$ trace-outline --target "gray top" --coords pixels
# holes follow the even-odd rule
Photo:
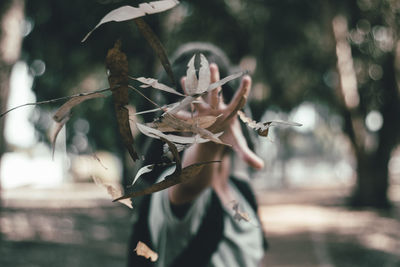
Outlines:
[[[168,191],[166,190],[153,194],[150,205],[149,224],[152,242],[159,257],[155,266],[168,266],[177,255],[185,248],[192,236],[196,234],[207,208],[211,201],[211,189],[208,188],[196,199],[182,219],[178,219],[172,212],[168,197]],[[234,202],[223,204],[224,220],[224,230],[223,237],[219,245],[217,251],[213,254],[209,267],[258,267],[264,252],[263,248],[262,231],[254,211],[232,182],[228,182],[235,198],[234,201],[239,203],[239,210],[249,215],[250,221],[238,220],[233,209]]]

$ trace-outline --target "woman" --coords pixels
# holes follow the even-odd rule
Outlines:
[[[208,129],[214,132],[223,132],[220,139],[232,147],[210,142],[193,145],[185,150],[182,159],[182,167],[201,162],[218,160],[222,163],[205,165],[199,173],[186,182],[147,197],[142,203],[138,218],[134,225],[129,258],[129,266],[214,266],[245,267],[258,266],[263,255],[265,247],[262,229],[258,219],[255,198],[247,181],[240,180],[232,176],[232,156],[237,156],[253,168],[260,170],[263,166],[263,162],[249,147],[236,114],[238,107],[243,104],[249,94],[251,86],[251,78],[246,75],[242,79],[236,92],[229,87],[216,89],[203,98],[202,102],[194,104],[195,111],[194,116],[212,115],[219,116],[216,123]],[[185,89],[185,76],[187,62],[195,54],[203,53],[210,63],[210,83],[220,80],[220,71],[225,77],[230,71],[230,64],[223,52],[213,45],[200,43],[190,43],[178,50],[173,60],[174,72],[177,77],[181,77],[181,87]],[[159,258],[155,264],[135,255],[133,249],[139,240],[144,242],[159,254]],[[160,179],[167,175],[163,174]]]

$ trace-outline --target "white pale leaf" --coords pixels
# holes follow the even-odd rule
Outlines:
[[[302,126],[302,124],[294,122],[283,121],[281,120],[276,120],[264,122],[257,122],[246,116],[246,114],[242,111],[238,111],[239,118],[251,128],[252,128],[257,131],[259,135],[263,136],[267,136],[269,127],[274,126]]]
[[[179,3],[179,1],[175,0],[164,0],[162,1],[155,1],[147,3],[143,3],[139,4],[139,8],[145,12],[147,14],[152,14],[162,12],[172,8],[173,7]]]
[[[198,126],[198,127],[206,129],[207,128],[214,124],[217,119],[217,117],[213,116],[202,116],[198,117],[182,119],[178,119],[185,122],[185,124],[194,125]],[[163,120],[160,122],[154,122],[146,125],[148,126],[156,129],[162,132],[172,132],[177,131],[176,127],[175,126],[170,124],[168,118],[167,120]],[[186,128],[182,130],[182,132],[186,132],[191,130]],[[169,117],[164,117],[167,118]]]
[[[147,14],[152,14],[162,12],[167,10],[175,6],[179,2],[175,0],[165,0],[161,1],[156,1],[148,3],[142,3],[137,7],[127,6],[123,6],[112,11],[105,15],[97,25],[83,38],[82,42],[84,42],[90,35],[93,31],[101,25],[108,22],[115,21],[117,22],[129,20],[141,17]]]
[[[183,109],[195,101],[196,101],[196,98],[189,95],[190,96],[186,96],[183,100],[179,102],[174,106],[167,111],[167,113],[171,114],[175,114],[179,111]]]
[[[190,60],[187,66],[187,69],[185,83],[185,90],[186,92],[189,96],[195,94],[198,86],[198,82],[196,74],[196,72],[194,64],[195,58],[195,54]]]
[[[206,58],[203,54],[200,54],[200,60],[201,60],[200,64],[201,64],[199,72],[199,77],[198,84],[197,88],[196,93],[201,93],[207,90],[210,84],[210,79],[211,75],[210,71],[209,64]]]
[[[146,173],[147,173],[151,172],[154,168],[155,164],[150,164],[145,166],[140,169],[139,170],[136,175],[131,185],[133,186],[136,181],[137,181],[140,176]]]
[[[240,77],[244,75],[245,72],[240,72],[233,74],[226,77],[214,83],[210,84],[208,88],[207,87],[207,92],[209,92],[221,86],[230,81]]]
[[[302,126],[302,124],[296,122],[292,122],[279,120],[274,120],[269,122],[271,125],[269,126],[277,126],[281,125],[294,126]]]
[[[140,77],[138,78],[133,78],[136,80],[144,84],[144,85],[140,86],[143,88],[150,86],[156,89],[157,89],[171,93],[181,96],[185,96],[174,89],[164,84],[158,82],[158,80],[151,78]]]
[[[178,105],[179,103],[178,101],[177,103],[173,103],[168,105],[165,105],[160,108],[158,108],[142,111],[132,114],[133,115],[138,115],[142,114],[155,112],[159,111],[163,111]]]
[[[142,132],[145,135],[153,138],[160,139],[160,137],[164,138],[174,143],[185,144],[202,143],[207,142],[210,140],[202,138],[201,137],[197,135],[192,137],[179,136],[177,135],[165,134],[160,131],[144,125],[139,123],[136,123],[137,127],[141,133]]]

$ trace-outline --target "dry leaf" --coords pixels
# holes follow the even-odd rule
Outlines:
[[[173,160],[173,158],[172,154],[169,150],[169,148],[167,144],[164,144],[163,147],[163,156],[172,160]],[[190,144],[180,144],[174,143],[174,144],[176,147],[178,152],[180,152],[192,145]]]
[[[235,201],[235,202],[232,208],[235,213],[234,214],[234,219],[239,221],[244,220],[248,222],[250,221],[250,217],[249,217],[248,213],[244,212],[239,210],[239,203]]]
[[[230,145],[223,143],[218,137],[223,134],[222,133],[214,134],[208,130],[197,126],[198,125],[186,123],[185,121],[178,118],[170,114],[166,113],[163,116],[164,121],[170,125],[171,127],[176,129],[176,131],[185,132],[189,131],[199,135],[200,136],[205,139],[207,139],[216,143],[225,145],[229,146]]]
[[[72,108],[83,102],[87,100],[97,98],[104,97],[106,96],[101,93],[95,93],[91,94],[84,94],[77,96],[73,97],[61,106],[56,112],[53,117],[53,118],[56,122],[60,122],[64,120],[65,118],[69,116],[70,113]]]
[[[213,116],[202,116],[198,117],[183,119],[179,119],[182,120],[187,124],[193,125],[197,125],[198,127],[206,129],[213,125],[217,119],[217,117]],[[161,117],[161,121],[156,121],[151,123],[145,124],[148,126],[158,130],[162,132],[170,132],[177,131],[177,129],[173,127],[166,121],[162,119],[164,117]],[[181,132],[185,132],[190,131],[190,129],[183,128]]]
[[[233,74],[226,77],[220,80],[209,85],[206,91],[207,92],[209,92],[225,84],[230,81],[238,78],[244,75],[246,73],[244,72],[240,72]]]
[[[158,80],[151,78],[140,77],[138,78],[133,78],[133,79],[138,81],[144,84],[144,85],[139,86],[143,88],[150,87],[152,87],[163,91],[175,94],[181,96],[185,96],[178,92],[174,89],[164,84],[158,82]]]
[[[174,143],[185,144],[202,143],[207,142],[210,140],[202,138],[198,135],[191,137],[181,136],[169,134],[165,134],[158,130],[139,123],[135,123],[140,132],[147,136],[158,139],[160,139],[160,137],[164,138]]]
[[[189,95],[182,99],[180,102],[174,103],[172,107],[164,113],[175,114],[179,111],[183,109],[189,105],[193,103],[193,102],[198,100],[197,97],[199,96],[194,97]]]
[[[165,111],[169,109],[170,108],[171,108],[178,104],[176,103],[171,103],[173,104],[166,105],[153,109],[137,112],[132,115],[140,115],[142,114],[156,112],[161,111]]]
[[[172,114],[176,114],[179,111],[185,108],[189,105],[198,101],[200,100],[198,98],[217,88],[234,79],[241,77],[244,73],[245,72],[238,72],[238,73],[228,76],[216,82],[209,85],[206,91],[203,92],[198,94],[190,95],[189,95],[184,98],[179,102],[175,103],[176,104],[166,111],[166,113]],[[187,80],[185,80],[185,89],[187,92],[187,86],[186,84]]]
[[[114,201],[118,201],[129,198],[141,196],[149,194],[163,190],[180,183],[188,180],[192,178],[198,174],[204,166],[204,165],[209,164],[218,163],[221,161],[210,161],[208,162],[196,163],[192,165],[186,167],[182,169],[182,171],[179,175],[174,172],[174,173],[168,176],[163,180],[157,183],[153,184],[153,185],[142,190],[129,193],[119,198],[112,200]]]
[[[97,98],[104,97],[106,96],[101,93],[86,93],[88,94],[83,94],[76,96],[73,97],[61,106],[56,112],[53,116],[53,118],[56,122],[56,128],[51,138],[52,148],[52,153],[54,157],[55,145],[55,144],[58,134],[67,121],[69,120],[71,112],[71,109],[81,103],[87,100]]]
[[[99,157],[94,153],[92,155],[95,160],[98,161],[101,166],[106,170],[108,170],[108,168],[104,165]]]
[[[269,127],[274,126],[302,126],[302,124],[294,122],[290,122],[278,120],[276,120],[265,122],[257,122],[246,116],[244,112],[238,110],[238,114],[241,120],[245,123],[251,128],[252,128],[257,131],[257,133],[261,136],[267,137],[268,135]]]
[[[134,184],[140,176],[146,173],[148,173],[152,171],[154,169],[155,165],[156,164],[150,164],[145,166],[140,169],[139,170],[136,175],[131,185],[132,187]]]
[[[175,145],[167,139],[162,138],[160,139],[168,144],[169,148],[173,155],[175,162],[175,167],[176,165],[175,171],[171,174],[167,176],[161,181],[152,185],[152,186],[146,188],[140,191],[132,192],[113,200],[114,201],[119,201],[121,200],[144,195],[149,194],[163,190],[182,182],[186,181],[198,175],[202,168],[207,164],[220,163],[220,161],[213,161],[198,163],[193,164],[182,169],[181,168],[181,160],[177,149]]]
[[[54,158],[55,149],[55,145],[57,137],[60,131],[68,120],[69,120],[70,116],[68,114],[67,116],[63,118],[60,122],[56,122],[54,132],[50,138],[51,139],[52,147],[52,157]]]
[[[185,92],[190,96],[195,94],[198,86],[198,82],[196,74],[196,70],[194,66],[195,56],[194,54],[193,56],[189,61],[187,67],[185,83]]]
[[[128,151],[132,159],[135,161],[139,158],[133,146],[134,145],[134,141],[131,130],[129,120],[129,111],[126,107],[129,103],[129,91],[128,80],[129,82],[128,73],[129,70],[128,65],[128,61],[126,55],[120,50],[121,46],[121,42],[117,41],[112,49],[108,51],[106,59],[106,64],[110,74],[108,78],[110,87],[113,88],[112,93],[115,113],[117,119],[119,132],[125,147]]]
[[[116,185],[117,186],[112,186],[114,185],[104,183],[101,179],[94,176],[92,176],[92,178],[96,185],[98,185],[98,186],[106,189],[108,194],[110,195],[112,199],[118,198],[119,197],[123,195],[123,192],[121,187]],[[127,206],[132,209],[133,209],[133,207],[130,199],[122,199],[117,201]]]
[[[203,54],[200,54],[200,60],[199,79],[197,79],[196,70],[194,64],[195,59],[195,55],[191,58],[187,66],[187,69],[185,83],[185,90],[187,94],[191,96],[205,92],[208,88],[210,84],[210,78],[211,74],[210,73],[209,64],[206,58]]]
[[[197,91],[196,93],[201,93],[205,92],[208,88],[210,84],[211,75],[210,71],[209,64],[206,58],[203,54],[200,54],[200,61],[199,78],[198,82]]]
[[[162,65],[169,77],[173,85],[177,85],[175,80],[173,71],[167,55],[165,49],[155,33],[152,30],[148,24],[141,18],[137,18],[133,20],[142,34],[159,58]]]
[[[139,241],[135,249],[134,250],[138,256],[142,256],[146,258],[151,260],[153,262],[157,261],[158,257],[158,254],[152,250],[144,243],[140,241]]]
[[[129,20],[141,17],[147,14],[152,14],[162,12],[172,8],[180,2],[173,0],[164,0],[162,1],[155,1],[147,3],[142,3],[137,7],[127,6],[123,6],[112,11],[105,15],[97,25],[83,38],[82,42],[84,42],[90,35],[93,31],[101,25],[108,22],[115,21],[117,22]]]

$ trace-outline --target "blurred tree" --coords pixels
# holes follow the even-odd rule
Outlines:
[[[388,185],[388,163],[393,149],[398,143],[399,125],[396,119],[399,115],[400,106],[396,81],[399,69],[398,43],[399,29],[399,2],[391,0],[384,1],[372,0],[346,1],[261,1],[257,0],[247,1],[238,0],[232,1],[217,0],[210,3],[206,1],[196,1],[184,2],[170,15],[175,17],[169,20],[175,26],[166,26],[170,33],[167,42],[169,50],[173,50],[179,42],[198,40],[210,41],[222,47],[236,64],[245,55],[255,58],[257,67],[253,76],[255,82],[261,82],[261,86],[255,86],[253,92],[255,96],[251,101],[255,119],[259,119],[267,107],[289,110],[305,101],[310,101],[328,106],[333,114],[339,114],[344,120],[343,130],[353,145],[357,166],[357,184],[350,202],[355,205],[386,207],[388,203],[387,193]],[[346,103],[344,93],[350,84],[350,96],[355,94],[356,104]],[[341,25],[346,27],[340,36],[333,34],[333,27]]]
[[[399,70],[398,62],[400,50],[399,33],[400,6],[398,1],[373,1],[361,0],[356,2],[344,2],[343,6],[347,12],[343,12],[333,20],[333,27],[336,40],[336,49],[340,79],[340,93],[342,101],[342,114],[345,119],[345,130],[352,142],[357,160],[357,184],[351,200],[353,205],[385,207],[389,205],[387,194],[389,183],[389,162],[392,152],[399,142],[400,125],[398,121],[400,110],[399,85],[397,81]]]
[[[22,40],[22,28],[24,16],[24,0],[5,0],[0,3],[0,114],[7,110],[7,103],[10,86],[10,77],[12,68],[15,62],[19,59]],[[6,144],[4,136],[5,117],[0,120],[0,161],[3,154],[6,150]],[[1,183],[0,188],[1,190]]]
[[[107,1],[103,0],[93,1],[53,1],[39,0],[27,2],[26,11],[28,19],[33,26],[33,30],[25,39],[23,44],[24,58],[30,66],[31,72],[35,77],[33,89],[39,101],[65,96],[81,92],[91,91],[108,87],[105,59],[108,49],[112,48],[117,39],[122,39],[122,48],[129,58],[131,76],[144,76],[154,72],[156,58],[132,21],[119,23],[107,23],[95,31],[85,43],[81,43],[82,37],[98,23],[103,16],[113,9],[123,5],[137,6],[141,1]],[[124,178],[128,178],[129,172],[132,162],[128,158],[119,137],[113,109],[110,97],[103,99],[92,100],[74,108],[73,112],[80,116],[73,116],[67,124],[67,140],[69,151],[76,154],[93,152],[100,149],[107,150],[117,154],[122,159],[124,168]],[[50,127],[49,112],[52,112],[63,103],[56,103],[51,105],[40,106],[40,117],[35,120],[36,129],[41,132],[40,139],[47,142],[47,132]],[[144,18],[155,32],[159,32],[159,17],[155,15]],[[131,103],[138,108],[146,104],[142,97],[132,94]],[[45,70],[42,74],[36,70],[37,61],[45,63]]]
[[[208,41],[220,46],[237,65],[244,56],[258,66],[253,73],[255,84],[251,101],[255,119],[259,119],[266,109],[275,107],[287,111],[308,100],[329,107],[331,114],[339,114],[344,120],[343,130],[352,142],[357,163],[358,179],[352,202],[359,205],[387,206],[388,172],[388,163],[392,149],[398,143],[399,125],[396,120],[399,114],[398,91],[396,80],[399,70],[398,42],[399,30],[399,6],[396,0],[320,1],[305,0],[301,1],[221,0],[182,1],[176,8],[164,14],[145,17],[171,54],[182,43],[190,41]],[[34,72],[35,60],[40,59],[46,64],[46,72],[36,78],[34,88],[39,101],[78,92],[107,87],[103,58],[116,39],[121,38],[134,76],[152,76],[159,66],[151,50],[131,22],[109,23],[96,30],[86,43],[81,44],[79,40],[110,10],[125,4],[136,5],[141,1],[51,1],[40,0],[26,3],[28,18],[34,25],[33,32],[24,40],[24,57]],[[91,126],[86,138],[94,149],[116,150],[120,155],[126,154],[118,141],[110,100],[98,99],[76,108],[75,112],[79,114],[67,124],[74,125],[77,118],[86,120]],[[73,143],[79,127],[67,127],[68,142],[77,153],[88,152],[86,148]],[[357,104],[346,102],[346,85],[353,83],[352,94],[358,96]],[[138,109],[147,104],[139,97],[132,97],[131,101]],[[47,130],[48,126],[40,118],[37,122],[38,127]],[[351,64],[341,66],[342,58],[347,55]],[[334,33],[335,24],[339,32]],[[379,128],[379,121],[383,122]]]

